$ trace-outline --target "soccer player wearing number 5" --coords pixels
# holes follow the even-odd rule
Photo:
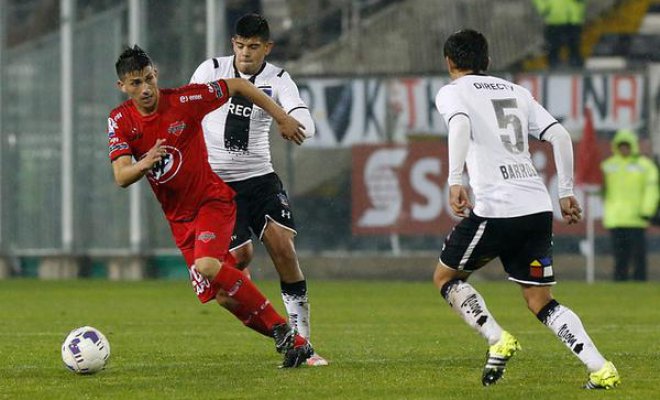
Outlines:
[[[569,225],[581,220],[581,209],[573,194],[573,153],[570,135],[524,88],[508,81],[484,74],[489,64],[488,43],[482,34],[472,30],[462,30],[450,36],[444,44],[444,54],[452,82],[439,90],[435,105],[448,126],[450,204],[454,213],[463,218],[446,238],[434,276],[434,282],[444,298],[466,323],[488,340],[489,347],[481,382],[486,386],[496,383],[504,374],[507,362],[520,348],[518,341],[497,323],[479,292],[467,282],[468,276],[498,256],[511,280],[519,284],[528,307],[587,367],[589,375],[584,387],[588,389],[609,389],[619,384],[620,378],[616,368],[599,353],[577,315],[570,309],[553,298],[550,288],[555,282],[552,265],[552,206],[549,194],[532,163],[528,147],[528,135],[551,143],[558,175],[559,203],[562,215]],[[473,206],[461,178],[466,162],[475,201]]]
[[[158,74],[147,54],[137,46],[125,49],[116,62],[117,86],[130,98],[111,112],[108,123],[109,153],[116,183],[124,188],[146,176],[169,222],[175,241],[187,264],[192,285],[200,301],[204,303],[215,299],[246,325],[258,332],[275,339],[276,349],[284,355],[283,367],[297,367],[313,354],[313,349],[307,340],[295,332],[277,312],[251,281],[235,268],[235,260],[229,252],[229,243],[235,219],[234,192],[210,169],[200,121],[205,115],[229,101],[231,96],[242,96],[249,99],[275,118],[283,136],[294,139],[302,136],[301,125],[254,85],[243,79],[220,79],[204,84],[190,85],[175,89],[159,89],[157,82]]]
[[[207,115],[202,124],[209,153],[209,162],[214,171],[236,192],[237,216],[230,249],[241,269],[247,268],[253,257],[252,233],[258,237],[264,244],[280,277],[282,298],[289,317],[289,322],[308,340],[310,335],[310,316],[306,281],[299,265],[294,245],[296,229],[287,194],[271,163],[269,135],[272,118],[250,100],[242,97],[234,97],[230,102]],[[286,71],[265,61],[273,45],[270,39],[268,23],[260,14],[247,14],[237,21],[232,41],[234,56],[212,58],[203,62],[192,75],[191,83],[205,83],[228,78],[242,78],[251,82],[283,107],[287,113],[301,122],[306,136],[294,141],[299,146],[304,139],[314,134],[315,126],[307,106],[300,97],[298,88]],[[327,360],[315,354],[306,361],[309,366],[327,366]]]

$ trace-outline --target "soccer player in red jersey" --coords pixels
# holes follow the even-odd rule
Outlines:
[[[284,138],[299,143],[305,138],[299,123],[247,80],[239,79],[223,79],[204,84],[194,84],[174,89],[158,89],[158,73],[148,55],[137,46],[125,49],[116,62],[119,89],[128,95],[129,99],[114,109],[108,119],[109,153],[116,183],[124,188],[146,176],[168,220],[177,246],[181,251],[188,266],[192,286],[201,302],[205,303],[213,299],[225,307],[247,326],[275,340],[277,351],[284,354],[283,367],[297,367],[314,353],[310,343],[288,325],[251,281],[235,268],[235,261],[228,250],[236,215],[233,190],[222,181],[210,168],[201,125],[202,118],[208,113],[224,104],[233,96],[243,96],[274,117]]]

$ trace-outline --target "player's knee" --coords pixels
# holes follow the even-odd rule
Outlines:
[[[297,254],[292,240],[287,237],[280,236],[278,237],[270,237],[263,243],[265,243],[274,262],[281,266],[293,266],[297,265]]]
[[[203,257],[195,260],[195,266],[198,272],[207,279],[212,280],[217,274],[222,266],[221,262],[217,259],[210,257]]]
[[[236,267],[242,270],[249,266],[253,258],[253,247],[251,243],[249,243],[236,249],[232,251],[232,255],[233,255],[236,261]]]
[[[448,282],[456,278],[453,270],[450,269],[440,262],[439,261],[434,272],[433,279],[434,284],[439,290]]]
[[[282,246],[284,247],[275,248],[271,255],[274,262],[281,266],[287,267],[287,266],[292,268],[297,266],[297,255],[294,249]]]
[[[529,310],[534,314],[538,314],[541,309],[546,306],[549,302],[553,300],[553,297],[550,290],[548,286],[532,286],[523,288],[523,294]]]

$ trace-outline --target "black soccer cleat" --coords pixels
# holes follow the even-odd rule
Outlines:
[[[289,349],[285,354],[282,364],[279,368],[296,368],[305,363],[306,360],[308,359],[314,354],[314,350],[310,344],[307,341],[305,344],[294,348]]]
[[[489,386],[496,383],[504,374],[505,370],[505,366],[498,367],[490,366],[484,368],[482,376],[482,382],[483,386]]]
[[[274,337],[277,352],[285,354],[293,348],[295,339],[296,331],[292,327],[285,323],[284,323],[273,326],[273,339]]]

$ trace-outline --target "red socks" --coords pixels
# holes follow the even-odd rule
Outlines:
[[[306,339],[299,334],[297,334],[295,335],[294,344],[293,348],[297,348],[304,345],[308,343],[307,339]]]
[[[228,296],[236,301],[239,305],[231,312],[246,325],[254,330],[267,336],[272,336],[272,329],[274,325],[286,323],[286,320],[280,316],[270,303],[254,284],[237,269],[228,265],[224,265],[218,273],[211,283],[214,287],[224,290]]]

